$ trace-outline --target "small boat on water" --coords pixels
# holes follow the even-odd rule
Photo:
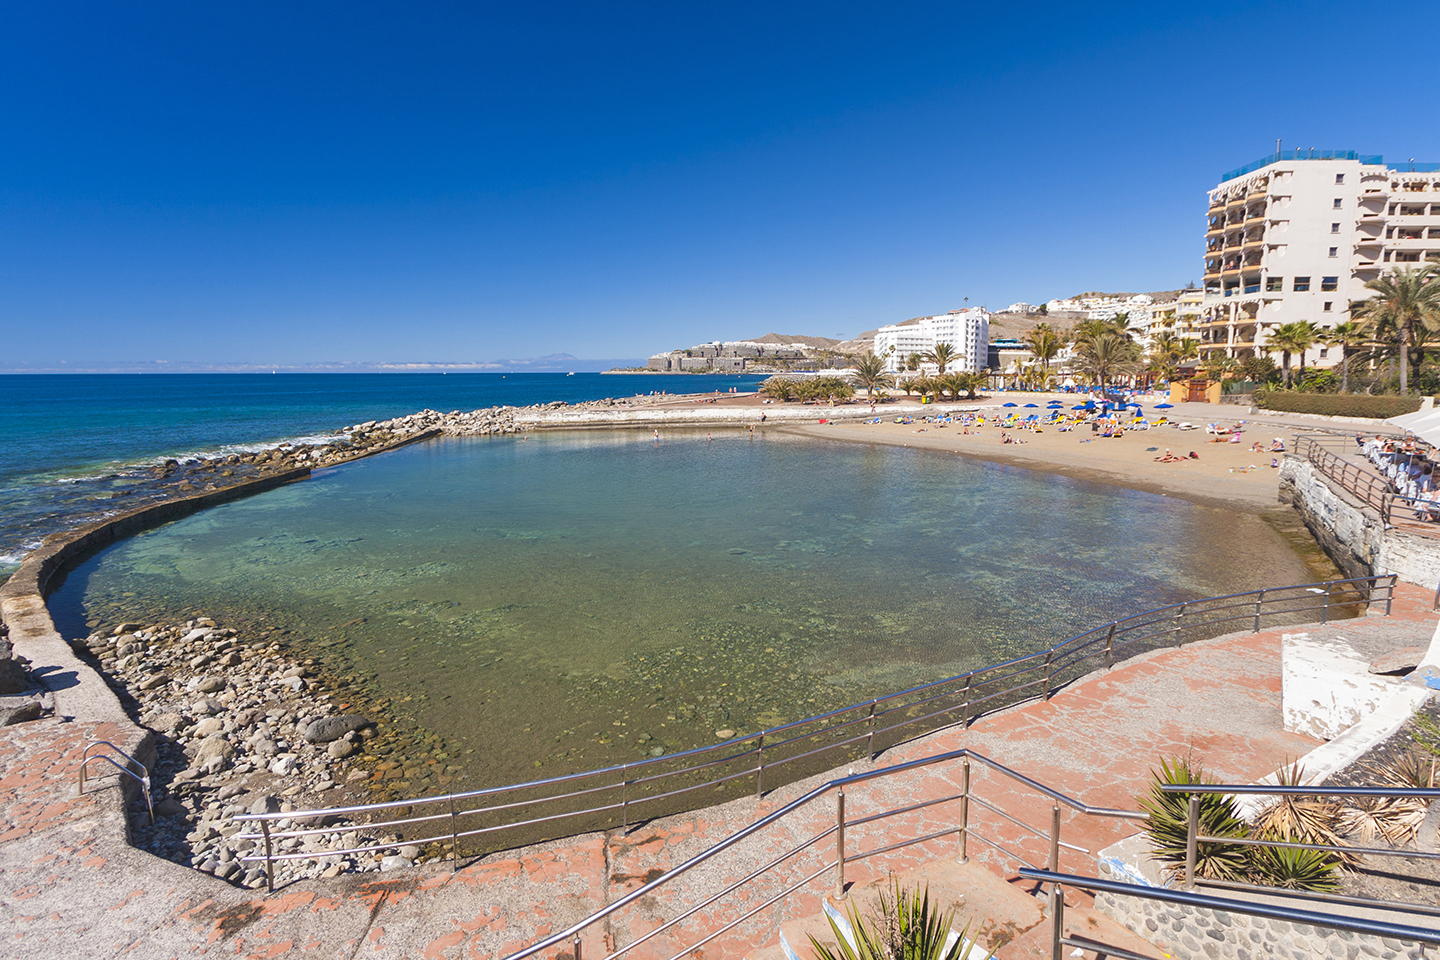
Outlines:
[[[567,373],[567,376],[574,376],[576,372],[572,371]]]

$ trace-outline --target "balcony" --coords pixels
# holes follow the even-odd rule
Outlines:
[[[1242,206],[1246,203],[1247,199],[1244,195],[1238,195],[1227,200],[1226,205],[1227,210],[1234,207]]]
[[[1209,227],[1205,234],[1207,238],[1219,236],[1223,234],[1225,230],[1225,224],[1218,224]]]
[[[1264,245],[1263,235],[1252,237],[1244,240],[1242,246],[1243,248],[1248,250],[1260,247]]]
[[[1266,211],[1264,207],[1254,210],[1247,210],[1246,215],[1246,223],[1264,220],[1266,216]]]

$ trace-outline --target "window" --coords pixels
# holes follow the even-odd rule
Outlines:
[[[1337,257],[1338,251],[1338,247],[1332,247],[1328,249],[1328,255],[1331,259]]]
[[[1324,291],[1334,291],[1338,289],[1338,277],[1322,277],[1321,290]]]
[[[1293,292],[1305,292],[1309,291],[1310,285],[1310,276],[1300,277],[1298,276],[1293,279]]]
[[[1330,232],[1333,234],[1338,234],[1340,231],[1340,223],[1332,223]]]
[[[1333,201],[1333,209],[1341,209],[1342,205],[1342,198],[1335,198]]]
[[[1344,180],[1344,174],[1337,174],[1335,180],[1336,185],[1343,184]]]
[[[1333,305],[1333,301],[1325,301],[1323,305],[1323,312],[1332,312]]]
[[[1328,347],[1322,346],[1319,352],[1319,358],[1323,359],[1327,358],[1328,354]]]
[[[1283,277],[1272,277],[1267,278],[1266,287],[1266,292],[1283,292]]]

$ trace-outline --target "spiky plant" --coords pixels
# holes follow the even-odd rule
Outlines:
[[[1162,785],[1219,783],[1214,778],[1206,778],[1202,766],[1187,757],[1178,757],[1171,760],[1161,759],[1159,770],[1152,770],[1152,783],[1149,793],[1136,799],[1146,816],[1145,829],[1153,844],[1153,854],[1168,865],[1172,874],[1183,872],[1187,852],[1189,792],[1163,792]],[[1249,871],[1249,858],[1243,845],[1211,841],[1197,843],[1196,872],[1199,878],[1233,881],[1243,880]],[[1211,793],[1200,793],[1198,834],[1219,837],[1245,837],[1248,826],[1239,814],[1233,797]]]
[[[1341,812],[1340,804],[1328,798],[1302,795],[1279,795],[1258,813],[1254,825],[1256,834],[1267,837],[1271,835],[1294,842],[1330,845],[1343,845],[1337,828]],[[1300,787],[1306,784],[1303,767],[1297,762],[1280,767],[1275,773],[1277,785],[1287,787]]]
[[[945,949],[953,918],[953,910],[941,912],[929,902],[928,889],[902,888],[898,881],[892,880],[892,897],[880,892],[878,906],[864,917],[852,902],[846,909],[855,941],[853,947],[834,918],[826,914],[838,946],[838,953],[810,935],[809,939],[817,960],[962,960],[967,946],[968,923],[949,950]]]
[[[1330,892],[1338,891],[1341,887],[1338,856],[1324,851],[1279,847],[1251,846],[1251,883],[1278,888]],[[1300,839],[1278,832],[1259,834],[1260,839],[1289,842],[1322,842]]]

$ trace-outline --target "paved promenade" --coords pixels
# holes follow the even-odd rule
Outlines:
[[[6,913],[2,957],[60,957],[495,957],[556,931],[827,779],[821,778],[699,813],[484,858],[456,872],[424,868],[293,885],[264,897],[129,848],[116,788],[75,796],[76,770],[84,744],[98,738],[136,749],[143,733],[120,719],[71,713],[70,719],[46,720],[0,729],[0,813],[0,901]],[[1280,653],[1281,633],[1346,634],[1345,621],[1328,627],[1290,628],[1227,637],[1143,656],[1081,680],[1044,702],[1033,702],[893,749],[875,761],[881,767],[966,746],[1090,804],[1130,808],[1159,757],[1189,753],[1224,780],[1253,781],[1316,746],[1316,741],[1281,730]],[[652,929],[725,879],[732,879],[834,822],[834,801],[827,796],[585,935],[586,957]],[[847,798],[849,818],[956,792],[960,768],[950,763],[855,787]],[[791,921],[817,912],[828,876],[809,894],[789,897],[705,950],[704,957],[760,956],[778,920]],[[1393,630],[1397,646],[1428,642],[1437,623],[1426,591],[1402,585],[1392,620],[1350,621],[1350,628]],[[937,831],[954,824],[954,804],[940,804],[896,820],[850,831],[849,850],[874,848],[912,831]],[[859,885],[955,855],[954,837],[852,865],[848,877]],[[976,792],[1027,822],[1048,829],[1050,803],[976,767]],[[1065,814],[1062,835],[1066,842],[1091,852],[1133,831],[1126,822]],[[633,955],[656,957],[739,914],[741,904],[725,901],[682,926],[679,939],[661,935]],[[974,828],[1011,851],[1043,864],[1045,844],[998,817],[978,816]],[[989,933],[1016,940],[1001,953],[1006,959],[1040,955],[1036,934],[1016,929]],[[1016,862],[974,840],[971,855],[1010,876]],[[1065,850],[1061,868],[1093,874],[1093,854]],[[772,895],[773,884],[748,895],[756,903]],[[828,841],[809,861],[831,854]]]

